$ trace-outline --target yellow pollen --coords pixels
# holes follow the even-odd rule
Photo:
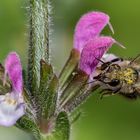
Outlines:
[[[128,84],[133,84],[133,80],[131,79],[127,79],[129,80],[126,80]]]
[[[133,73],[133,71],[132,70],[128,68],[124,73],[124,76],[127,77],[132,75]]]
[[[126,84],[130,84],[130,85],[134,83],[135,79],[134,78],[134,74],[133,76],[134,71],[130,68],[127,68],[123,73],[123,79],[128,83]]]
[[[16,100],[8,98],[7,100],[6,98],[6,102],[9,104],[14,105],[16,104]]]

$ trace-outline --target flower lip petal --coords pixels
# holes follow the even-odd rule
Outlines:
[[[6,95],[1,95],[0,98],[0,125],[4,126],[9,127],[15,124],[17,120],[25,114],[24,109],[25,107],[23,106],[25,106],[23,102],[23,99],[19,98],[18,100],[14,99],[11,97],[11,93],[7,93]]]
[[[22,94],[22,87],[23,89],[22,85],[23,87],[22,83],[23,85],[22,80],[22,67],[20,61],[20,59],[16,52],[10,52],[5,61],[5,75],[8,75],[10,80],[11,80],[12,84],[13,91],[15,91],[15,92],[20,94],[21,92]]]
[[[94,38],[95,39],[89,41],[84,48],[82,52],[79,66],[80,69],[85,72],[89,75],[94,71],[96,67],[99,62],[99,61],[106,52],[115,42],[115,40],[111,37],[98,37]]]
[[[112,26],[111,25],[109,21],[109,16],[106,14],[102,12],[90,12],[82,16],[76,26],[74,38],[74,48],[78,49],[81,52],[85,45],[89,40],[94,39],[94,37],[99,36],[99,35],[105,26],[108,24],[112,31],[112,32],[114,31]]]

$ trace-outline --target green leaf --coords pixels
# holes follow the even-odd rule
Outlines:
[[[39,86],[40,80],[40,60],[43,59],[47,62],[49,63],[49,19],[48,4],[48,0],[30,0],[30,6],[29,10],[30,18],[30,23],[29,44],[28,63],[28,84],[30,91],[32,94],[32,95],[36,94],[36,92]]]
[[[18,128],[23,130],[24,131],[29,132],[27,133],[32,133],[37,140],[41,139],[40,138],[40,132],[37,125],[33,120],[28,117],[28,116],[25,115],[19,119],[16,124],[16,128],[17,126]]]
[[[46,104],[44,110],[44,112],[45,118],[49,118],[48,119],[52,117],[54,115],[56,107],[58,92],[58,78],[56,76],[55,74],[49,85],[47,95],[46,94],[47,99]]]
[[[43,111],[44,113],[44,108],[46,108],[48,97],[49,99],[48,93],[49,95],[49,90],[48,92],[49,86],[50,84],[54,75],[53,72],[52,66],[47,64],[44,60],[41,60],[40,63],[41,67],[40,70],[41,68],[40,73],[41,77],[40,78],[40,84],[39,91],[40,92],[36,93],[35,97],[36,95],[36,99],[38,103],[39,108],[38,109],[38,114],[41,119],[42,113]]]
[[[63,92],[60,98],[60,104],[62,108],[63,108],[68,101],[72,99],[73,101],[73,97],[74,99],[76,95],[77,96],[80,92],[81,94],[81,90],[86,89],[84,88],[88,86],[87,85],[86,83],[89,77],[89,75],[88,75],[84,72],[80,70],[77,71],[77,72],[73,77],[68,85]]]
[[[81,90],[80,93],[81,94],[79,94],[74,98],[73,99],[68,101],[66,105],[65,103],[64,109],[68,112],[71,113],[76,109],[82,104],[87,101],[88,98],[92,95],[93,95],[93,91],[94,92],[101,86],[97,84],[97,85],[90,86],[90,87],[86,89],[86,86],[85,89]]]
[[[55,129],[54,136],[56,139],[57,140],[69,140],[70,134],[70,125],[67,113],[65,112],[60,112],[58,116],[57,116]]]
[[[72,49],[71,54],[64,67],[60,74],[59,79],[60,86],[59,84],[59,87],[61,91],[65,86],[68,82],[69,84],[69,79],[73,73],[74,71],[77,67],[80,57],[80,52],[78,50],[74,49]]]

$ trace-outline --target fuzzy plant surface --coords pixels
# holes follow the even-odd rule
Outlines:
[[[29,0],[29,12],[28,10],[30,26],[29,29],[29,39],[28,64],[28,69],[23,69],[18,54],[15,52],[10,52],[5,60],[4,65],[0,64],[0,125],[7,127],[14,126],[33,135],[35,140],[70,140],[70,134],[72,123],[79,118],[81,112],[75,113],[80,105],[85,102],[90,95],[94,94],[94,91],[101,86],[94,84],[87,84],[92,81],[92,78],[96,72],[96,68],[100,61],[99,61],[107,51],[114,43],[118,44],[118,42],[110,36],[102,36],[101,33],[107,24],[113,33],[114,31],[109,21],[110,19],[108,15],[102,12],[92,11],[82,16],[78,22],[75,29],[73,46],[68,59],[59,76],[55,74],[49,58],[50,56],[49,46],[50,42],[50,17],[49,4],[48,0]],[[24,78],[23,75],[23,70],[24,72]]]

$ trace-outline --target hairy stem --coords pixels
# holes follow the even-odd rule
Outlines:
[[[40,76],[40,60],[42,59],[48,63],[49,63],[49,17],[48,4],[48,0],[30,0],[30,12],[29,10],[30,18],[30,27],[29,40],[29,44],[28,63],[28,85],[30,90],[33,95],[39,86]]]

